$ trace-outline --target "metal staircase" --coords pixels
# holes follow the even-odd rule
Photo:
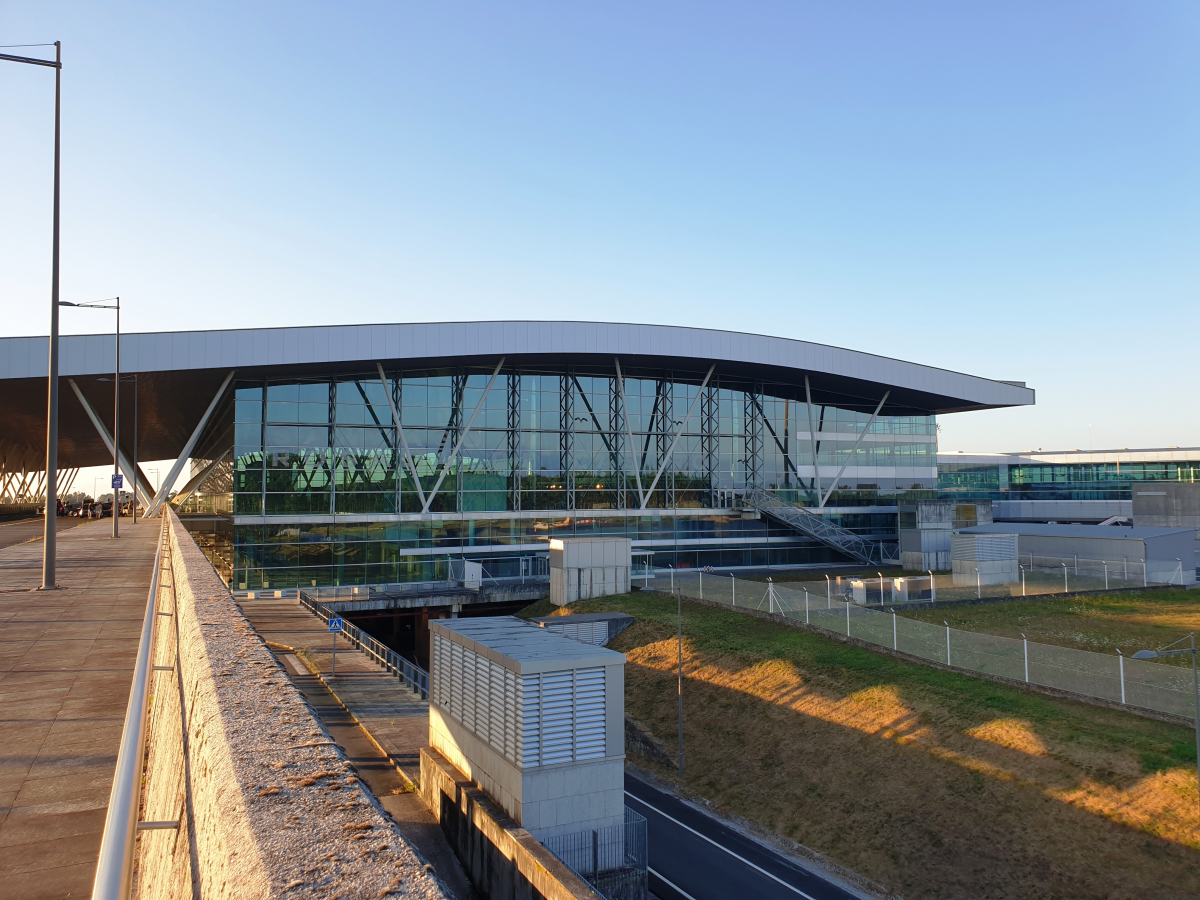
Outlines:
[[[748,488],[743,495],[745,504],[756,509],[842,553],[863,564],[881,566],[898,562],[891,557],[892,547],[885,543],[869,540],[827,519],[821,515],[783,499],[772,492],[761,488]]]

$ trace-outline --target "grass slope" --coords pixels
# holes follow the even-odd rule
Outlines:
[[[1032,641],[1084,650],[1115,654],[1118,647],[1128,656],[1137,650],[1160,647],[1175,641],[1192,631],[1200,632],[1200,591],[1179,590],[1139,591],[1045,599],[1019,600],[969,606],[918,610],[897,609],[898,613],[909,618],[940,625],[945,620],[954,628],[1017,638],[1023,633]],[[1190,658],[1175,658],[1172,662],[1190,667]]]
[[[1200,819],[1191,730],[1114,711],[1045,697],[887,657],[793,628],[684,602],[685,791],[708,798],[721,808],[804,844],[908,898],[1170,898],[1200,896]],[[635,624],[614,641],[613,648],[627,654],[626,709],[669,748],[676,745],[675,602],[656,595],[637,593],[574,604],[570,612],[620,611],[635,615]],[[674,782],[674,770],[637,759]],[[554,612],[543,602],[522,613],[529,616]]]

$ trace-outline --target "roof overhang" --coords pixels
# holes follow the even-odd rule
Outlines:
[[[238,377],[290,377],[358,372],[373,375],[377,361],[390,371],[464,366],[493,367],[502,355],[509,365],[526,367],[570,365],[609,372],[617,356],[629,378],[650,370],[670,370],[675,379],[699,381],[712,364],[723,381],[763,382],[771,394],[803,399],[806,374],[816,403],[869,411],[890,391],[884,415],[928,415],[1034,404],[1035,392],[1019,383],[998,381],[851,350],[785,338],[688,327],[580,322],[505,321],[329,326],[128,334],[121,336],[122,372],[138,374],[139,455],[143,460],[176,456],[230,368],[238,370]],[[45,336],[0,338],[0,439],[44,452],[48,343]],[[60,376],[73,378],[95,409],[107,411],[111,423],[112,385],[114,346],[112,335],[63,335],[60,345]],[[109,457],[72,390],[60,390],[60,466],[100,465]],[[132,410],[132,385],[123,387],[123,447]]]

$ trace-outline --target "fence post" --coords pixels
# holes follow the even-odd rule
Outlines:
[[[975,567],[975,571],[977,578],[977,599],[981,599],[981,578],[979,572],[978,567]]]
[[[932,570],[927,570],[930,578],[930,598],[931,602],[936,601],[936,588],[934,575]]]
[[[775,609],[773,583],[770,577],[768,579],[768,596],[769,612],[774,615]]]
[[[592,872],[594,878],[598,875],[598,830],[593,830],[592,834],[593,836],[593,863]]]
[[[946,627],[946,645],[947,665],[950,666],[950,627],[944,619],[944,624]]]
[[[1018,566],[1021,570],[1022,592],[1022,597],[1026,596],[1026,571],[1024,566]]]
[[[1105,589],[1108,590],[1109,586],[1107,568],[1106,560],[1101,562],[1104,567]]]
[[[1123,580],[1127,582],[1128,580],[1128,562],[1127,557],[1123,557],[1124,571],[1124,576]]]
[[[847,636],[850,637],[850,603],[848,600],[846,603],[846,620]]]
[[[671,588],[671,592],[674,593],[674,567],[672,566],[670,570],[670,577],[671,581],[670,584]]]
[[[1078,557],[1076,553],[1074,556],[1074,573],[1078,578]]]
[[[703,601],[703,571],[702,569],[698,571],[699,579],[699,599]]]
[[[1147,575],[1145,561],[1143,558],[1141,561],[1143,568],[1143,586],[1146,587],[1148,586],[1147,581]]]
[[[1122,705],[1126,705],[1125,683],[1124,676],[1123,655],[1117,647],[1117,651],[1119,655],[1119,669],[1121,693],[1121,701]]]
[[[893,623],[893,638],[894,650],[898,650],[897,628],[896,615],[893,609],[892,613]]]
[[[825,576],[827,583],[827,600],[831,608],[831,582],[830,577],[827,573]]]
[[[1064,579],[1064,593],[1069,592],[1068,570],[1064,562],[1062,564]]]
[[[1024,654],[1024,664],[1025,680],[1028,684],[1029,680],[1028,657],[1028,642],[1024,633],[1022,633]]]
[[[732,600],[732,605],[736,608],[736,580],[733,574],[731,572],[730,576],[731,580]]]
[[[809,599],[807,590],[805,588],[805,603],[806,621],[806,625],[809,624]]]

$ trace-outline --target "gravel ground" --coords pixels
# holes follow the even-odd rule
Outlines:
[[[234,882],[243,874],[267,889],[264,896],[295,898],[443,898],[451,896],[362,783],[295,686],[248,623],[210,565],[176,520],[181,648],[188,687],[192,738],[197,837],[205,830],[203,780],[213,781],[208,800],[220,808],[218,819],[230,833],[211,843],[228,847],[225,860],[202,860],[201,871],[223,868]],[[259,868],[259,878],[246,870]],[[196,771],[206,763],[207,772]]]

